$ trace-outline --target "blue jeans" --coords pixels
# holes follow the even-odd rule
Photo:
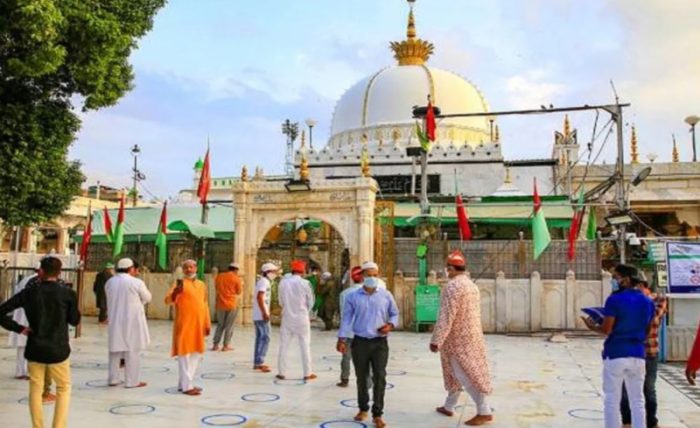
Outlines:
[[[263,365],[268,348],[270,339],[270,325],[269,321],[254,321],[255,329],[254,366]]]
[[[647,427],[655,427],[658,425],[657,410],[656,384],[658,363],[658,356],[646,356],[646,370],[644,382],[644,392],[646,415],[647,423]],[[631,413],[627,393],[623,383],[621,406],[620,404],[623,424],[631,424]]]

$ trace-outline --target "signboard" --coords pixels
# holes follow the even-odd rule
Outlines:
[[[670,293],[700,293],[700,243],[680,242],[666,242],[667,258],[668,283]]]
[[[416,325],[423,324],[431,324],[436,322],[437,320],[440,303],[440,287],[437,285],[420,285],[415,287],[415,309],[416,307],[415,319]]]
[[[657,283],[657,287],[666,289],[668,286],[668,277],[667,266],[665,262],[656,263]]]

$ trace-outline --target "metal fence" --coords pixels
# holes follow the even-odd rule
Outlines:
[[[502,271],[507,278],[527,278],[535,271],[539,272],[542,279],[563,279],[567,271],[572,270],[578,279],[589,280],[597,280],[601,278],[601,259],[597,241],[576,241],[576,259],[570,263],[567,259],[568,242],[564,240],[553,240],[548,248],[537,261],[533,260],[533,241],[516,240],[464,241],[466,242],[444,240],[432,242],[427,253],[428,269],[438,272],[443,272],[447,255],[456,248],[461,248],[467,258],[468,268],[473,278],[495,278],[498,272]],[[402,271],[407,276],[418,276],[418,262],[416,256],[417,238],[396,238],[396,269]]]

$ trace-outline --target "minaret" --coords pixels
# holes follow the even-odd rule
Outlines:
[[[428,59],[434,50],[433,44],[427,41],[417,38],[415,24],[415,20],[413,12],[413,4],[415,0],[408,0],[410,8],[407,27],[406,40],[398,42],[391,42],[390,47],[394,52],[394,56],[400,66],[411,65],[423,65]]]
[[[243,182],[247,182],[248,180],[248,173],[247,166],[243,165],[245,166],[242,167],[240,180]]]
[[[632,164],[636,164],[640,163],[638,158],[639,156],[637,144],[637,139],[636,128],[633,124],[632,128],[631,141],[631,151],[630,149],[631,162]]]
[[[676,141],[675,138],[675,134],[673,137],[673,143],[672,158],[672,162],[677,163],[679,162],[679,154]]]

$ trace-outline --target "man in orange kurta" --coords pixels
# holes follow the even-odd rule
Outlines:
[[[233,327],[238,310],[237,301],[239,296],[242,292],[242,280],[238,274],[239,266],[235,262],[229,265],[228,271],[218,274],[215,281],[216,291],[216,311],[217,327],[214,334],[212,351],[218,351],[220,342],[223,336],[223,346],[222,351],[229,351],[233,349],[230,345],[233,333]]]
[[[171,356],[177,357],[179,368],[179,390],[187,395],[200,395],[202,388],[195,387],[193,383],[196,371],[205,350],[205,338],[210,334],[211,324],[208,303],[207,288],[205,283],[196,278],[197,268],[195,260],[187,260],[182,265],[184,278],[176,281],[165,297],[165,303],[175,307],[175,315]]]
[[[441,290],[439,315],[433,331],[430,347],[431,352],[440,352],[444,383],[448,395],[444,405],[435,409],[446,416],[452,416],[463,387],[476,404],[477,415],[467,421],[465,425],[476,426],[486,424],[493,420],[492,411],[487,402],[487,395],[492,392],[484,338],[481,323],[479,288],[466,276],[466,261],[462,253],[457,250],[448,257],[446,269],[449,281]]]

